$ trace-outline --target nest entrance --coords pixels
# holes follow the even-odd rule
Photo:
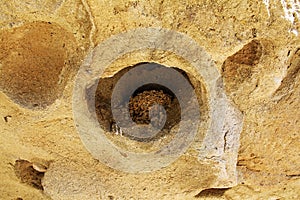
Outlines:
[[[128,107],[131,119],[138,125],[146,125],[150,124],[157,127],[163,127],[160,132],[156,137],[151,139],[155,140],[169,133],[171,129],[179,123],[181,119],[181,111],[179,102],[174,93],[162,85],[152,83],[150,84],[143,85],[135,90],[131,96],[128,102],[123,102],[120,109],[124,109],[126,103],[128,103]],[[95,97],[96,115],[97,113],[98,120],[102,128],[109,133],[122,133],[123,136],[128,136],[126,132],[122,131],[122,127],[118,127],[118,123],[114,120],[111,108],[111,97],[115,86],[121,77],[132,68],[139,67],[139,64],[134,66],[128,67],[120,71],[113,76],[108,78],[100,78],[98,84]],[[178,68],[171,68],[180,72],[190,82],[186,73]],[[141,78],[140,74],[135,77],[131,77],[131,80]],[[147,71],[141,73],[143,76],[147,76]],[[128,137],[131,139],[138,140],[137,138]]]

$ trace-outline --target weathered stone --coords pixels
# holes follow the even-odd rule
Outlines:
[[[169,0],[161,1],[104,1],[92,0],[22,1],[2,1],[0,8],[0,145],[0,199],[194,199],[201,198],[240,199],[299,199],[300,108],[299,101],[300,95],[299,54],[300,42],[299,35],[299,3],[295,1],[243,1],[202,1],[190,0],[185,2]],[[100,70],[100,66],[107,66],[106,71],[101,71],[104,77],[111,77],[124,68],[138,64],[151,62],[184,70],[195,88],[200,111],[200,121],[196,136],[186,151],[169,165],[156,171],[145,173],[129,173],[113,169],[98,161],[98,157],[92,151],[98,147],[84,146],[77,128],[83,125],[88,130],[97,130],[95,125],[89,126],[79,119],[90,119],[89,111],[76,118],[72,111],[79,111],[87,104],[78,104],[72,107],[76,74],[81,66],[89,67],[92,62],[93,68]],[[30,163],[48,163],[42,182],[44,193],[21,182],[15,174],[14,166],[15,160],[26,160]],[[121,136],[109,135],[116,145],[125,149],[111,158],[117,163],[120,156],[126,160],[126,151],[146,152],[162,147],[141,144],[136,141],[125,141]],[[82,77],[86,86],[94,86],[96,77],[90,76],[93,71],[85,71]],[[107,42],[113,37],[117,40],[112,43]],[[144,165],[135,161],[137,168]],[[132,37],[124,37],[129,32]],[[145,49],[132,47],[152,47]],[[37,105],[40,109],[31,109]]]

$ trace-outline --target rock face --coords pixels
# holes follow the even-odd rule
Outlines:
[[[202,1],[191,0],[184,2],[176,0],[154,1],[102,1],[94,0],[16,1],[0,3],[0,150],[0,199],[212,199],[300,199],[300,103],[300,72],[299,3],[295,1]],[[107,128],[102,130],[96,115],[97,106],[110,107],[108,99],[113,98],[114,82],[107,84],[98,80],[116,77],[124,69],[147,63],[155,63],[182,71],[191,84],[196,98],[183,95],[186,104],[181,104],[183,110],[192,113],[196,111],[188,106],[197,100],[198,118],[181,118],[182,126],[174,126],[169,135],[153,141],[135,141],[120,135],[121,127],[116,127],[117,134],[111,134],[111,121],[100,122]],[[136,80],[132,78],[119,88],[129,89],[146,80],[141,72]],[[170,79],[175,84],[180,82],[168,73],[157,73],[157,83],[165,83]],[[182,137],[173,137],[180,129],[185,131]],[[188,136],[197,127],[193,137]],[[184,95],[187,90],[177,93]],[[104,85],[109,87],[101,89]]]

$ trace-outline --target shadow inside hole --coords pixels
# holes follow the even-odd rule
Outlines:
[[[145,63],[141,63],[124,69],[123,69],[117,73],[112,77],[106,78],[100,78],[97,87],[95,97],[95,111],[100,125],[105,131],[119,135],[120,134],[134,140],[141,142],[147,142],[156,140],[170,133],[170,130],[176,126],[181,121],[181,111],[179,102],[174,93],[164,86],[157,84],[147,84],[137,88],[131,96],[129,103],[129,113],[132,120],[139,125],[146,125],[150,123],[149,112],[150,107],[156,104],[162,105],[166,112],[166,122],[160,132],[155,137],[145,138],[138,138],[131,136],[122,130],[117,124],[113,117],[111,109],[111,98],[114,88],[121,77],[131,69]],[[180,73],[187,79],[191,86],[193,86],[189,79],[187,74],[184,71],[177,68],[171,68],[176,70]],[[126,103],[120,98],[120,105],[124,108]],[[131,77],[131,80],[141,78],[139,74],[138,77]],[[182,90],[183,96],[188,96],[191,94],[183,94],[187,91]],[[146,70],[143,74],[144,75],[148,74]],[[149,70],[155,70],[155,68]],[[133,105],[134,103],[135,107],[130,105]]]
[[[138,94],[143,92],[146,91],[156,90],[157,91],[163,91],[163,93],[171,96],[173,100],[175,98],[175,94],[169,89],[166,87],[159,84],[152,83],[154,84],[147,84],[140,87],[136,89],[132,95],[132,97],[134,97],[138,95]]]
[[[201,192],[194,197],[198,198],[205,198],[210,197],[217,198],[221,198],[228,189],[229,188],[209,188],[211,189],[206,189],[201,191]]]
[[[26,183],[27,185],[31,186],[40,190],[44,190],[43,186],[42,185],[42,181],[41,181],[44,176],[45,172],[40,170],[35,169],[34,164],[26,160],[19,159],[18,161],[17,159],[14,165],[14,169],[16,176],[20,179],[22,183]]]

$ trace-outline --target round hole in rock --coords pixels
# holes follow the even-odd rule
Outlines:
[[[142,85],[135,90],[131,95],[128,106],[131,119],[138,125],[148,125],[150,122],[150,109],[152,106],[157,104],[163,106],[166,113],[166,120],[160,132],[153,137],[145,139],[146,138],[136,138],[126,133],[122,127],[119,127],[113,116],[111,109],[111,99],[113,91],[117,83],[123,75],[129,71],[129,70],[144,64],[152,64],[150,63],[141,63],[139,64],[122,69],[113,76],[108,78],[100,78],[97,87],[95,97],[95,107],[98,120],[102,128],[106,131],[108,135],[122,135],[132,140],[143,142],[155,141],[170,135],[171,129],[176,129],[176,125],[178,125],[181,119],[181,111],[178,99],[176,97],[171,90],[164,86],[154,83]],[[171,68],[159,65],[162,67],[176,70],[184,76],[189,83],[193,86],[189,79],[189,77],[186,72],[178,68],[173,67]],[[138,75],[140,77],[130,77],[131,82],[135,81],[135,79],[147,76],[147,70]],[[162,111],[160,106],[157,111],[154,108],[154,116]],[[184,95],[188,99],[191,94],[185,94],[186,90],[180,90]],[[120,98],[120,102],[121,107],[125,107],[125,101]],[[155,126],[156,121],[155,120],[153,125]],[[166,77],[171,75],[165,74]],[[159,119],[156,123],[160,123]],[[126,84],[123,88],[126,89]],[[155,70],[155,66],[154,68],[150,70]]]

